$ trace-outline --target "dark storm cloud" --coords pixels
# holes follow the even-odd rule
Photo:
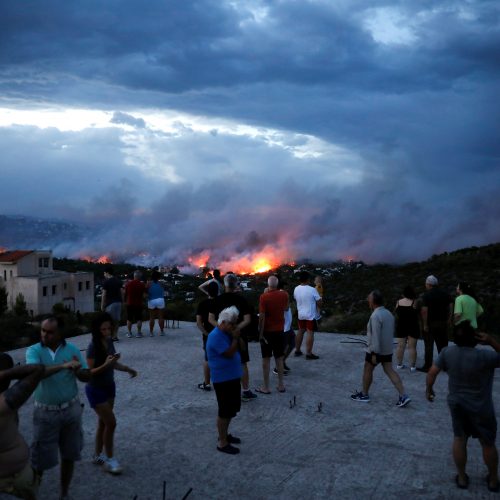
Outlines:
[[[347,186],[327,177],[339,167],[328,162],[299,160],[246,137],[228,138],[214,128],[212,134],[186,132],[174,143],[156,136],[153,150],[160,163],[171,165],[186,184],[151,183],[144,171],[133,170],[125,160],[125,148],[139,148],[135,142],[125,145],[120,131],[85,131],[68,136],[55,130],[34,130],[26,138],[22,129],[7,128],[0,138],[6,150],[0,165],[10,177],[0,191],[7,196],[18,184],[14,174],[21,163],[37,182],[25,188],[28,195],[70,162],[93,172],[65,206],[85,205],[85,196],[91,201],[85,217],[128,225],[137,239],[110,228],[101,246],[128,239],[124,248],[139,250],[141,239],[150,241],[151,251],[175,260],[176,255],[203,248],[219,248],[220,254],[256,249],[277,241],[277,236],[294,226],[290,251],[294,256],[327,259],[350,253],[367,260],[402,261],[461,246],[500,240],[498,225],[500,172],[500,105],[497,97],[500,77],[500,7],[496,1],[429,1],[327,2],[228,2],[203,0],[196,2],[151,1],[144,4],[129,1],[70,3],[58,1],[18,3],[4,1],[0,6],[0,90],[8,107],[21,107],[37,102],[113,110],[112,123],[130,125],[148,135],[147,123],[133,114],[135,109],[166,108],[317,136],[358,155],[360,180]],[[366,25],[371,19],[379,30],[396,30],[394,42],[378,43]],[[160,224],[168,230],[168,240],[154,231]],[[19,148],[31,146],[33,152],[40,147],[42,158]],[[57,149],[58,141],[70,142],[70,148]],[[55,200],[56,182],[47,187]],[[105,194],[118,185],[120,195]],[[37,161],[49,170],[36,170]],[[40,146],[44,141],[55,149]]]

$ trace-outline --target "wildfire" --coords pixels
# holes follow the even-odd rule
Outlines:
[[[80,257],[80,259],[89,262],[103,264],[108,264],[112,263],[112,262],[109,256],[105,255],[101,255],[100,257],[94,257],[87,255],[85,255]]]
[[[7,248],[3,247],[0,246],[0,254],[7,252]]]
[[[210,254],[207,252],[203,252],[198,255],[195,255],[188,258],[188,260],[189,264],[200,268],[207,267],[208,263],[210,259]]]
[[[231,258],[219,264],[219,267],[223,272],[232,271],[238,274],[257,274],[272,271],[288,260],[285,252],[275,248],[269,247],[265,247],[263,250],[254,254]]]

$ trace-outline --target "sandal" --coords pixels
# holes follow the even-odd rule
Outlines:
[[[461,484],[459,480],[459,476],[458,473],[455,477],[455,482],[458,488],[461,489],[467,489],[469,485],[469,477],[466,473],[465,475],[465,479],[466,479],[464,484]]]
[[[494,487],[490,486],[489,475],[489,473],[485,478],[487,485],[487,487],[490,492],[492,492],[496,493],[500,491],[500,485],[497,481],[497,485]]]
[[[210,384],[207,384],[203,382],[203,383],[198,384],[197,387],[202,390],[207,391],[211,391],[211,387]]]
[[[271,391],[267,391],[267,392],[262,389],[258,388],[257,389],[256,387],[255,392],[262,394],[269,395],[271,394]]]

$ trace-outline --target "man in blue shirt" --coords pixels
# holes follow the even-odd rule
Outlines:
[[[229,454],[238,454],[240,449],[231,445],[241,443],[240,439],[228,433],[230,421],[239,411],[241,406],[240,387],[240,380],[243,374],[239,352],[240,332],[237,327],[239,312],[235,305],[221,311],[218,317],[217,325],[208,336],[206,350],[212,380],[218,403],[218,412],[217,425],[219,437],[217,450]]]
[[[81,417],[82,409],[79,399],[76,379],[86,382],[91,378],[86,363],[77,347],[65,341],[60,330],[58,318],[50,317],[43,321],[41,327],[41,342],[28,348],[26,355],[26,364],[41,364],[45,366],[45,377],[34,390],[34,431],[31,460],[33,468],[41,475],[44,471],[57,465],[59,452],[61,456],[61,499],[67,498],[69,487],[73,473],[75,461],[80,460],[80,454],[83,446]]]

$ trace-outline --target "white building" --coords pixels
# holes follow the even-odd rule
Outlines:
[[[94,277],[92,272],[84,272],[70,273],[62,271],[53,270],[52,251],[32,251],[16,250],[0,253],[0,286],[5,288],[8,294],[8,308],[12,309],[19,294],[23,295],[26,302],[28,312],[32,315],[47,314],[52,312],[52,307],[57,303],[62,303],[71,310],[82,313],[94,311]]]

